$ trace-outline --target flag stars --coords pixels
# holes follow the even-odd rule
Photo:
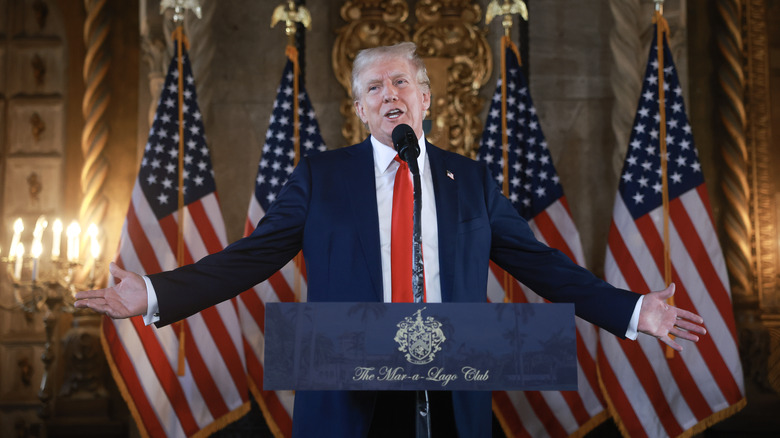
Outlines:
[[[655,75],[649,75],[646,81],[651,85],[656,85],[658,82],[658,77]]]
[[[638,192],[632,197],[635,203],[635,204],[639,204],[643,203],[644,197],[645,196]]]

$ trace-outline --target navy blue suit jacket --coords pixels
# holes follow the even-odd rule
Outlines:
[[[194,264],[150,277],[158,296],[160,326],[182,319],[204,308],[230,298],[266,279],[285,264],[302,249],[306,262],[309,302],[383,301],[378,218],[372,146],[368,139],[360,144],[303,158],[253,234]],[[530,228],[500,191],[485,166],[470,159],[426,144],[435,195],[439,240],[439,254],[442,300],[446,302],[485,302],[490,259],[542,296],[554,302],[574,302],[577,315],[623,337],[639,295],[612,287],[577,265],[561,253],[537,241]],[[294,436],[365,437],[373,414],[375,392],[300,391],[295,394]],[[462,437],[490,436],[491,428],[491,394],[487,392],[455,392],[452,396],[457,428]]]

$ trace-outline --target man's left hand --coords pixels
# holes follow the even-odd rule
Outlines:
[[[674,295],[675,286],[673,282],[664,290],[651,292],[645,295],[641,306],[637,328],[639,332],[655,337],[675,350],[681,352],[683,348],[669,335],[695,342],[700,339],[696,334],[705,335],[707,330],[703,327],[703,320],[700,316],[688,311],[670,305],[665,301]]]

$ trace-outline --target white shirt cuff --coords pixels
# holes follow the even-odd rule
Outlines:
[[[148,326],[160,320],[158,303],[156,293],[152,284],[150,280],[147,276],[142,276],[143,279],[146,285],[147,297],[147,312],[143,316],[144,323]]]
[[[638,333],[638,323],[640,311],[644,296],[640,296],[636,304],[627,330],[625,335],[628,339],[632,340],[636,340]],[[155,303],[156,306],[156,300]]]

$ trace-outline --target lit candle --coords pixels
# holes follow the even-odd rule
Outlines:
[[[48,225],[48,221],[42,214],[37,220],[34,229],[33,234],[33,238],[31,250],[34,255],[35,248],[39,246],[42,252],[42,240],[44,232]]]
[[[21,279],[22,264],[25,250],[23,243],[19,243],[16,246],[16,250],[14,251],[15,257],[14,278],[18,281],[22,280]]]
[[[9,260],[14,260],[16,256],[16,248],[20,241],[21,234],[24,229],[23,223],[21,218],[17,218],[13,226],[14,232],[11,243],[9,253]]]
[[[68,227],[66,231],[67,241],[67,257],[69,262],[78,262],[79,256],[79,237],[81,230],[79,224],[74,220]]]
[[[53,224],[52,233],[53,231],[52,242],[52,249],[51,253],[52,259],[57,260],[60,255],[61,239],[61,235],[63,230],[63,226],[60,219],[56,219]]]
[[[32,277],[32,281],[35,282],[37,278],[38,264],[39,259],[42,253],[42,244],[40,240],[34,240],[31,249],[31,254],[33,258]]]

